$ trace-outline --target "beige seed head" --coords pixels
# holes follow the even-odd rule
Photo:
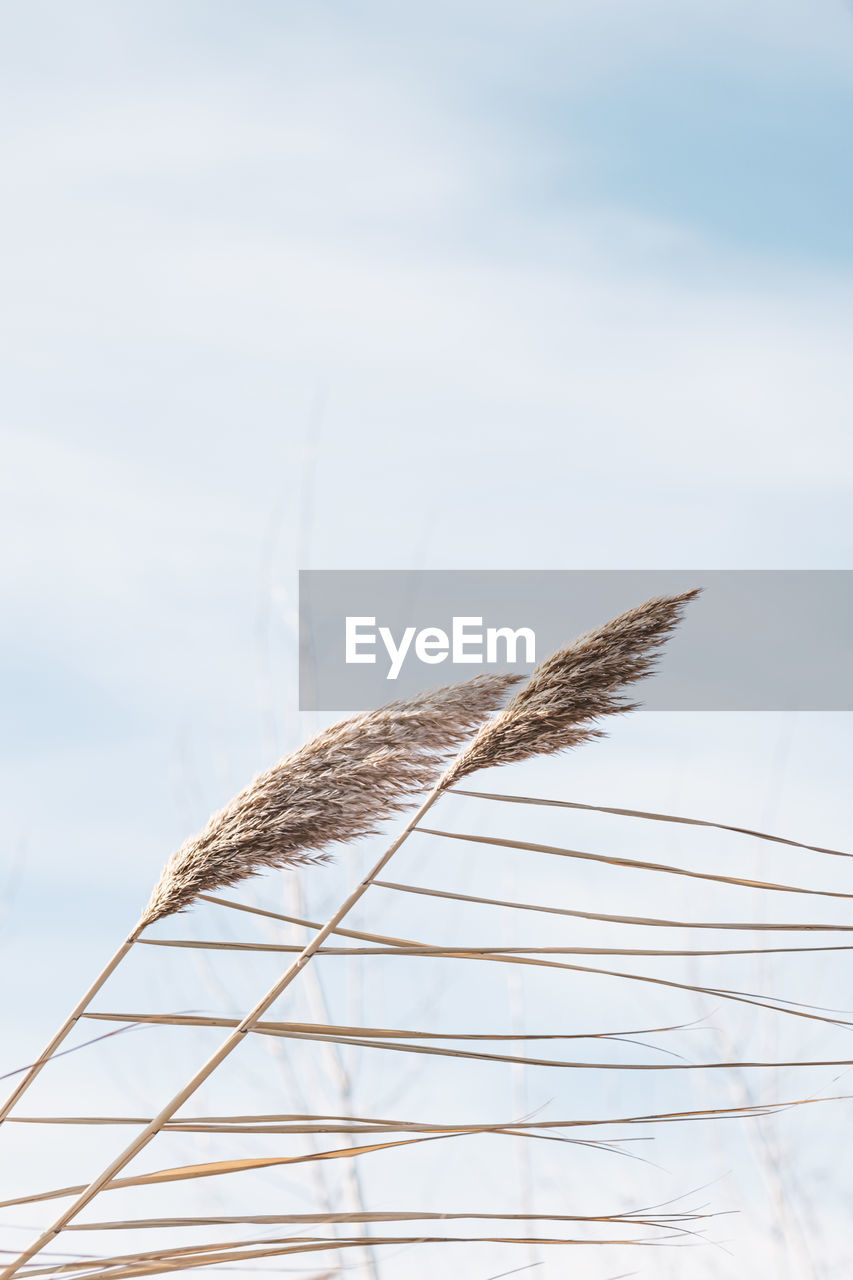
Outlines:
[[[673,596],[654,598],[580,637],[544,661],[521,690],[505,706],[500,713],[484,725],[441,780],[444,789],[480,769],[567,749],[604,734],[597,722],[610,715],[637,708],[625,692],[627,686],[653,672],[661,648],[681,619],[684,606],[700,593],[697,589]]]
[[[145,925],[189,906],[199,893],[217,890],[269,868],[299,865],[326,860],[328,846],[374,833],[378,824],[407,807],[413,795],[434,784],[450,756],[502,704],[510,688],[521,676],[495,673],[423,694],[339,722],[259,776],[208,822],[200,833],[187,841],[167,863],[142,918]]]

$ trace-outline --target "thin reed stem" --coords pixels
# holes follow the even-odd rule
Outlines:
[[[374,881],[442,793],[444,785],[440,780],[396,839],[391,844],[373,868],[357,885],[341,905],[305,947],[293,963],[246,1016],[212,1056],[119,1155],[85,1189],[57,1219],[0,1274],[0,1280],[9,1280],[31,1259],[56,1237],[151,1141],[182,1106],[231,1053],[310,961],[326,939],[344,919],[372,885]]]
[[[144,928],[144,924],[141,920],[116,952],[44,1048],[39,1056],[29,1067],[23,1077],[14,1088],[0,1109],[0,1125],[4,1121],[23,1096],[87,1009],[93,999],[128,953]]]

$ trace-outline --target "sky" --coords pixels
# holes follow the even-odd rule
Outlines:
[[[296,704],[296,593],[298,568],[851,568],[853,188],[848,126],[853,114],[853,9],[839,0],[676,3],[672,0],[405,5],[158,0],[65,4],[0,5],[0,351],[0,508],[2,836],[0,935],[8,1069],[28,1059],[133,923],[167,855],[255,772],[319,727]],[[646,717],[572,775],[603,803],[679,804],[845,846],[850,823],[843,796],[848,717]],[[553,767],[529,786],[563,786]],[[305,891],[331,906],[312,878]]]

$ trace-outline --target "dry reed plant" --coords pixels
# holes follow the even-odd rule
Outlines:
[[[293,960],[263,997],[242,1017],[97,1011],[79,1005],[77,1017],[120,1024],[223,1029],[228,1035],[205,1063],[153,1117],[9,1117],[21,1123],[131,1125],[139,1129],[129,1144],[91,1181],[17,1197],[0,1208],[70,1197],[73,1201],[0,1275],[75,1276],[80,1280],[115,1280],[199,1267],[364,1248],[364,1235],[256,1237],[101,1256],[50,1267],[26,1265],[63,1231],[154,1230],[223,1224],[302,1226],[444,1220],[568,1223],[616,1231],[604,1239],[576,1236],[413,1234],[372,1236],[371,1247],[429,1242],[494,1241],[509,1245],[648,1244],[684,1240],[708,1215],[663,1207],[598,1215],[421,1211],[123,1218],[81,1224],[79,1214],[105,1190],[157,1186],[262,1169],[301,1167],[314,1161],[351,1161],[372,1153],[485,1134],[512,1141],[542,1139],[612,1147],[587,1132],[603,1125],[680,1125],[712,1117],[759,1117],[815,1099],[616,1115],[597,1118],[466,1124],[344,1116],[269,1114],[188,1117],[179,1111],[249,1034],[291,1044],[333,1045],[447,1059],[607,1072],[725,1073],[734,1067],[851,1066],[850,1058],[759,1062],[570,1060],[518,1048],[529,1042],[611,1041],[678,1029],[669,1027],[591,1033],[495,1034],[268,1019],[266,1013],[316,956],[389,957],[525,966],[557,973],[602,975],[655,989],[712,997],[719,1002],[845,1029],[852,1024],[829,1011],[715,984],[688,982],[600,963],[598,957],[724,956],[852,949],[845,946],[708,948],[449,945],[346,927],[345,918],[370,889],[509,909],[523,918],[536,913],[654,928],[816,930],[851,931],[851,925],[798,920],[792,922],[693,920],[589,911],[536,902],[519,902],[379,878],[412,833],[552,856],[665,876],[686,876],[742,889],[850,900],[853,894],[680,867],[676,863],[614,856],[538,842],[427,828],[421,820],[439,799],[475,770],[573,747],[600,735],[604,718],[634,707],[628,687],[649,672],[695,591],[649,601],[577,640],[541,665],[524,688],[492,720],[486,720],[508,686],[473,682],[443,694],[446,712],[422,698],[416,711],[386,710],[339,725],[254,782],[169,862],[138,930],[201,899],[247,921],[257,916],[311,930],[308,944],[132,936],[143,946],[289,954]],[[321,856],[329,845],[364,833],[432,780],[433,789],[390,846],[324,923],[233,901],[210,892],[269,866],[288,866]],[[347,1144],[305,1154],[242,1156],[125,1175],[124,1170],[158,1135],[185,1132],[222,1135],[337,1134]],[[591,810],[654,823],[666,822],[721,829],[842,858],[850,855],[752,830],[673,815],[458,789],[459,793],[505,804]],[[442,765],[480,717],[481,729],[439,776]],[[410,734],[413,722],[421,733],[414,748]],[[378,775],[387,768],[385,782],[374,790]]]

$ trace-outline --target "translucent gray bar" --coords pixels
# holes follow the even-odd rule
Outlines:
[[[491,670],[530,671],[529,638],[519,634],[514,662],[499,628],[533,631],[536,663],[583,632],[651,597],[701,586],[704,594],[689,606],[682,628],[667,646],[656,676],[644,682],[640,699],[652,710],[853,710],[853,571],[313,571],[300,572],[300,709],[323,711],[359,711]],[[453,661],[453,619],[481,619],[460,624],[468,640],[456,652],[456,657],[482,655],[482,661]],[[376,620],[349,624],[354,643],[349,656],[374,656],[374,661],[347,662],[347,618]],[[487,663],[489,630],[496,662]],[[401,658],[401,641],[408,628],[409,646]],[[398,671],[394,679],[390,655],[396,652]]]

